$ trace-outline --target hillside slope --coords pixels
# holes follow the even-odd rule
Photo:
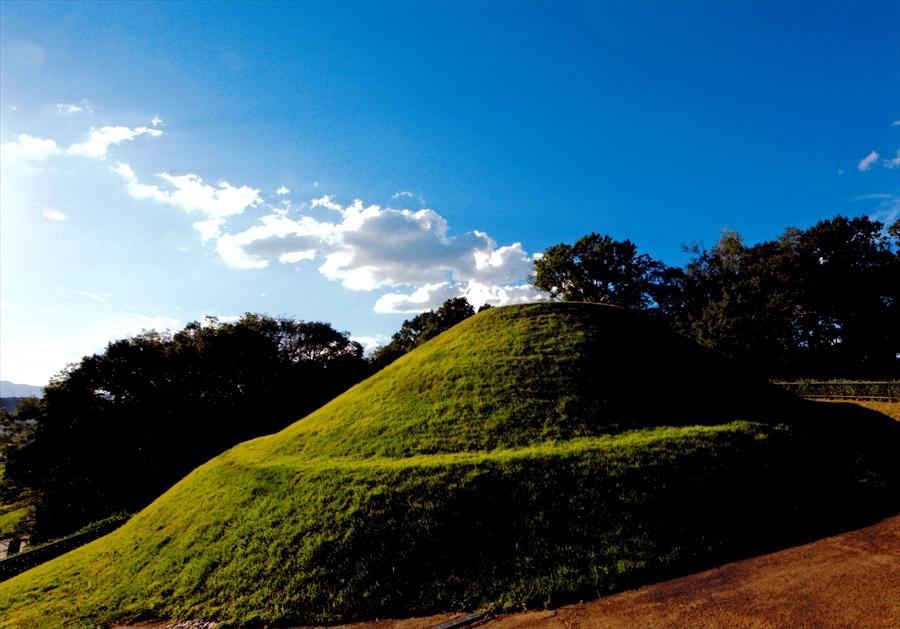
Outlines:
[[[203,618],[236,623],[319,623],[490,606],[499,609],[559,604],[756,552],[897,510],[897,424],[861,409],[807,404],[748,377],[723,360],[642,317],[616,308],[578,304],[536,304],[487,310],[446,332],[280,433],[241,444],[198,468],[116,532],[0,585],[0,616],[14,626],[90,626],[126,617]]]

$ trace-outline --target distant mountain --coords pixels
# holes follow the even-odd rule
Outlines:
[[[39,397],[43,397],[43,387],[24,384],[19,384],[3,380],[0,380],[0,397],[27,397],[32,396]]]

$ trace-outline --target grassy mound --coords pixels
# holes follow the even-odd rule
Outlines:
[[[280,433],[241,444],[200,467],[114,533],[0,584],[0,616],[13,626],[89,626],[129,617],[202,618],[242,624],[321,623],[482,607],[508,608],[565,603],[785,544],[897,510],[899,425],[884,416],[851,406],[804,403],[747,376],[720,359],[642,317],[614,308],[576,304],[543,304],[489,310],[455,327]]]

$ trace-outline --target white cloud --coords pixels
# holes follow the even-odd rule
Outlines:
[[[61,154],[61,150],[54,140],[34,137],[27,134],[19,134],[14,141],[5,143],[0,146],[0,152],[4,161],[12,163],[31,161],[39,161],[49,157]]]
[[[418,312],[430,309],[451,297],[464,295],[475,304],[503,304],[534,300],[541,295],[523,283],[532,269],[532,261],[519,242],[501,247],[485,233],[476,231],[450,237],[446,220],[431,209],[408,211],[363,204],[359,199],[349,206],[339,205],[329,194],[311,201],[311,207],[324,207],[339,213],[341,218],[335,221],[321,221],[306,215],[295,220],[277,212],[261,218],[258,224],[242,232],[223,235],[217,240],[217,252],[227,264],[240,268],[265,268],[275,261],[290,265],[306,260],[320,260],[319,272],[349,289],[369,291],[385,287],[413,287],[411,292],[390,292],[377,300],[375,310],[379,312]]]
[[[145,135],[155,137],[162,135],[162,131],[143,127],[133,129],[123,126],[106,126],[99,129],[92,128],[86,141],[72,145],[64,150],[52,139],[34,137],[27,134],[19,134],[13,141],[4,143],[0,148],[3,160],[8,163],[31,162],[41,161],[53,156],[66,155],[87,157],[97,159],[104,159],[110,146],[117,145],[124,141],[130,141],[136,137]],[[81,107],[61,103],[56,106],[61,111],[65,110],[69,112],[82,111]]]
[[[900,150],[897,150],[895,157],[891,159],[887,159],[883,160],[884,165],[888,168],[897,168],[900,164]]]
[[[178,207],[187,212],[201,214],[205,218],[192,226],[200,232],[203,239],[207,240],[217,237],[227,217],[243,213],[246,208],[258,206],[262,201],[258,190],[247,186],[236,187],[225,181],[219,182],[216,187],[205,184],[199,176],[191,173],[178,176],[160,172],[156,176],[167,182],[173,190],[164,190],[155,185],[141,183],[137,178],[132,168],[127,164],[119,163],[112,170],[125,180],[127,190],[132,197],[138,199],[150,199],[162,204]]]
[[[155,116],[151,119],[151,124],[154,128],[160,126],[164,126],[166,122],[157,115],[153,115]]]
[[[91,113],[94,111],[90,102],[86,99],[83,99],[77,103],[67,103],[61,102],[55,103],[55,107],[58,112],[69,114],[85,112]]]
[[[412,192],[408,191],[398,191],[392,195],[392,199],[397,199],[403,197],[407,197],[411,198],[415,195]]]
[[[386,293],[377,300],[373,308],[375,312],[384,313],[397,313],[408,314],[419,313],[439,307],[447,299],[462,296],[462,291],[459,285],[443,282],[444,283],[426,284],[409,294],[397,293]]]
[[[136,137],[146,135],[154,138],[162,135],[162,131],[145,127],[138,127],[134,129],[123,126],[105,126],[99,129],[92,128],[87,141],[71,145],[67,150],[69,154],[98,159],[104,159],[110,146],[119,144],[124,141],[130,141]]]
[[[864,172],[870,169],[873,164],[877,161],[879,157],[879,153],[873,150],[865,157],[859,162],[858,166],[858,170]]]
[[[891,127],[895,127],[900,126],[900,120],[896,120],[892,123]]]
[[[317,248],[322,247],[332,249],[337,242],[337,237],[333,224],[321,223],[309,217],[303,217],[296,221],[278,213],[260,218],[260,223],[240,233],[223,235],[218,241],[216,247],[220,256],[227,264],[239,268],[266,268],[270,259],[276,258],[283,263],[292,263],[302,259],[312,259]],[[307,255],[312,250],[313,256]]]
[[[380,346],[385,344],[388,339],[382,335],[372,336],[367,336],[363,335],[361,336],[350,336],[350,340],[360,343],[363,346],[364,354],[369,355]]]
[[[204,242],[210,240],[218,236],[221,232],[221,228],[224,224],[224,220],[215,218],[196,222],[192,226],[201,234],[201,238]]]
[[[343,212],[343,207],[333,201],[331,195],[324,195],[320,198],[310,200],[310,208],[322,207],[336,211]]]
[[[45,219],[53,221],[64,221],[68,219],[67,215],[62,212],[55,209],[46,208],[42,210],[42,215]]]
[[[464,284],[454,283],[427,284],[408,294],[398,293],[387,293],[378,299],[373,309],[380,313],[416,314],[437,308],[448,299],[463,296],[476,309],[486,304],[497,306],[546,300],[546,295],[527,284],[508,286],[487,285],[473,280]]]
[[[315,248],[310,250],[287,252],[280,255],[278,259],[280,263],[287,264],[296,263],[301,261],[314,259],[316,252]]]
[[[290,193],[290,191],[287,187],[283,186],[279,186],[276,191],[277,196],[278,195],[285,195]]]

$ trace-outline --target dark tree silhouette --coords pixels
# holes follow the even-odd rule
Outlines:
[[[574,243],[551,246],[536,263],[532,283],[556,299],[608,303],[663,315],[678,331],[706,346],[737,359],[770,377],[895,377],[900,374],[900,264],[900,220],[885,231],[883,224],[866,217],[849,219],[841,215],[804,230],[789,228],[777,239],[748,246],[736,231],[726,231],[712,248],[690,247],[693,257],[684,269],[670,268],[644,254],[638,255],[635,244],[592,233]]]
[[[555,299],[613,304],[632,309],[643,310],[657,305],[657,292],[667,278],[664,265],[645,254],[638,254],[636,245],[629,240],[617,241],[608,236],[592,233],[581,238],[573,245],[561,243],[547,249],[541,258],[536,261],[532,282],[535,287],[548,293]]]
[[[707,250],[696,249],[682,279],[681,304],[668,312],[675,327],[702,344],[750,364],[772,377],[887,377],[898,373],[897,355],[900,350],[900,263],[881,224],[866,217],[850,219],[839,215],[805,230],[790,228],[778,239],[747,247],[736,232],[726,232],[715,246]]]
[[[139,509],[200,463],[243,440],[279,430],[323,404],[365,376],[369,370],[360,345],[324,323],[309,323],[249,314],[235,323],[192,323],[171,337],[153,331],[111,343],[102,354],[88,356],[62,374],[45,389],[44,414],[32,441],[11,453],[7,471],[15,480],[34,489],[37,496],[35,534],[38,540],[63,534],[116,512]]]

